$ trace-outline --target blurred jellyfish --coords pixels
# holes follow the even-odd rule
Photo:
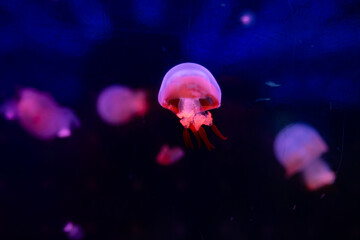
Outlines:
[[[62,138],[71,136],[71,129],[80,125],[80,123],[78,119],[70,109],[59,106],[51,96],[45,93],[29,88],[24,88],[19,93],[19,98],[16,100],[10,100],[1,106],[1,111],[7,120],[13,120],[17,119],[24,129],[37,138],[45,140],[51,139],[57,137]]]
[[[252,25],[255,19],[255,17],[253,13],[248,11],[246,12],[244,12],[240,17],[240,21],[243,25],[244,26],[248,26]]]
[[[103,121],[111,125],[119,125],[127,123],[136,115],[141,116],[145,114],[147,110],[146,94],[142,91],[134,91],[124,86],[118,85],[113,85],[106,88],[102,91],[98,97],[97,102],[97,110],[99,115]]]
[[[281,165],[285,168],[287,177],[289,177],[301,171],[305,184],[309,190],[316,190],[324,186],[332,184],[335,180],[335,174],[321,158],[321,155],[328,151],[328,147],[316,130],[309,126],[301,123],[295,123],[297,124],[292,124],[286,127],[278,133],[274,143],[274,152]]]
[[[171,148],[167,145],[163,145],[161,148],[159,153],[156,158],[157,163],[161,165],[166,166],[174,164],[180,160],[185,154],[185,152],[179,147],[175,147]]]
[[[79,240],[83,238],[84,236],[84,234],[82,228],[78,225],[71,222],[69,222],[64,226],[63,230],[66,235],[67,235],[69,239],[75,240]]]
[[[182,63],[170,69],[166,74],[162,82],[158,97],[158,100],[161,106],[172,111],[180,118],[180,122],[184,127],[183,136],[186,147],[187,146],[193,147],[188,129],[192,131],[196,138],[200,147],[201,140],[203,140],[208,150],[215,148],[208,139],[205,131],[202,127],[202,125],[212,126],[211,128],[217,136],[224,140],[226,139],[220,132],[213,123],[212,115],[208,110],[214,109],[220,107],[221,101],[221,91],[219,86],[212,74],[205,68],[199,64],[191,63]]]

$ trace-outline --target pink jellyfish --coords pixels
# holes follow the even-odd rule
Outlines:
[[[180,118],[180,122],[184,127],[183,136],[186,147],[187,146],[193,147],[188,129],[192,131],[196,138],[200,147],[201,140],[203,140],[208,150],[215,148],[210,142],[202,125],[210,126],[211,128],[217,136],[224,140],[226,139],[213,123],[212,116],[209,110],[219,108],[221,103],[221,91],[219,86],[212,74],[204,67],[198,64],[192,63],[182,63],[170,69],[166,74],[162,82],[158,97],[158,100],[161,106],[172,111]]]
[[[75,240],[79,240],[83,238],[84,236],[84,234],[82,228],[78,225],[74,223],[70,222],[69,222],[64,226],[63,230],[66,235],[67,235],[69,239]]]
[[[130,121],[135,115],[141,116],[145,114],[147,110],[146,94],[142,91],[134,91],[124,86],[118,85],[113,85],[106,88],[102,91],[98,97],[97,102],[97,110],[99,115],[103,121],[111,125],[119,125],[124,124]]]
[[[285,168],[287,177],[289,177],[301,171],[305,184],[309,190],[316,190],[324,186],[332,184],[335,180],[335,174],[321,158],[321,155],[328,151],[328,147],[316,130],[309,126],[301,123],[295,123],[297,124],[292,124],[286,127],[278,133],[274,143],[274,152],[279,162]]]
[[[21,126],[32,135],[40,139],[46,140],[58,137],[63,138],[71,135],[71,129],[80,125],[79,120],[70,109],[59,106],[51,96],[45,93],[29,88],[24,88],[19,93],[19,98],[16,100],[11,100],[4,104],[2,108],[2,112],[7,119],[10,120],[18,119]]]
[[[161,148],[159,153],[156,158],[157,163],[161,165],[166,166],[174,164],[180,160],[185,154],[185,152],[179,147],[175,147],[171,148],[167,145],[163,145]]]

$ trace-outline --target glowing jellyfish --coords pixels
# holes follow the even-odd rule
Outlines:
[[[63,230],[66,235],[67,235],[69,239],[75,240],[79,240],[83,238],[84,236],[84,234],[82,228],[78,225],[74,223],[70,222],[69,222],[64,226]]]
[[[161,148],[159,153],[156,158],[157,163],[161,165],[166,166],[174,164],[180,160],[185,154],[185,152],[179,147],[175,147],[171,148],[167,145],[163,145]]]
[[[212,115],[209,110],[220,107],[221,101],[221,91],[219,86],[212,74],[205,68],[199,64],[191,63],[182,63],[170,69],[166,74],[162,82],[158,97],[158,100],[161,106],[172,111],[180,118],[180,122],[184,127],[183,136],[186,147],[187,146],[193,147],[188,129],[192,131],[196,138],[200,148],[201,138],[208,149],[215,148],[209,141],[205,131],[202,126],[203,125],[211,126],[211,128],[217,136],[224,140],[226,139],[219,131],[213,123]]]
[[[244,12],[240,17],[240,21],[243,25],[244,26],[248,26],[252,25],[255,19],[255,17],[253,13],[248,11],[246,12]]]
[[[301,171],[305,184],[309,190],[315,190],[324,186],[332,184],[335,180],[335,174],[321,158],[321,155],[328,151],[328,147],[316,130],[309,126],[301,123],[296,123],[288,126],[281,130],[277,136],[274,143],[274,152],[280,164],[282,164],[286,171],[286,175],[289,177]]]
[[[3,105],[1,110],[4,116],[9,120],[17,119],[22,127],[31,134],[37,138],[45,140],[57,137],[63,138],[71,135],[71,129],[80,125],[79,120],[70,109],[59,106],[51,96],[45,93],[29,88],[20,90],[18,100],[10,100]]]
[[[146,94],[142,91],[134,91],[124,86],[118,85],[114,85],[106,88],[102,91],[98,97],[97,102],[97,110],[99,115],[103,121],[111,125],[119,125],[124,124],[130,121],[135,115],[142,116],[146,113],[147,109]]]

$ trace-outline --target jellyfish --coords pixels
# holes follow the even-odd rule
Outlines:
[[[248,26],[252,25],[255,19],[255,17],[253,13],[249,11],[245,12],[240,16],[240,21],[243,25],[244,26]]]
[[[82,229],[79,225],[72,222],[68,222],[63,228],[64,234],[65,232],[69,239],[75,240],[79,240],[83,238],[84,236],[84,234]]]
[[[121,125],[127,123],[132,120],[133,116],[142,116],[146,113],[147,109],[146,95],[142,90],[134,91],[124,86],[118,85],[113,85],[106,88],[102,91],[98,97],[97,102],[97,110],[100,117],[103,121],[110,125]]]
[[[47,94],[31,88],[27,88],[20,90],[18,100],[10,100],[4,104],[0,110],[7,120],[13,120],[17,119],[21,126],[28,132],[37,138],[45,140],[51,139],[56,137],[63,138],[71,136],[71,131],[74,127],[78,127],[80,123],[78,119],[70,109],[59,106],[51,96]]]
[[[321,159],[321,155],[328,151],[328,147],[327,145],[316,130],[309,126],[301,123],[295,123],[286,127],[278,133],[274,143],[274,152],[277,159],[281,165],[285,168],[287,178],[297,173],[301,173],[306,186],[310,190],[316,190],[324,186],[332,184],[335,180],[335,173],[330,169],[325,161]]]
[[[173,112],[180,119],[180,123],[184,126],[183,136],[186,147],[194,148],[193,147],[188,129],[190,129],[198,141],[198,145],[200,148],[201,140],[204,142],[208,150],[215,148],[210,142],[202,125],[210,126],[214,133],[220,138],[224,140],[226,139],[213,123],[212,114],[208,111],[220,107],[221,101],[221,91],[219,86],[212,74],[204,67],[198,64],[192,63],[182,63],[170,69],[166,74],[162,82],[158,96],[158,100],[161,106]]]
[[[185,154],[185,152],[179,147],[175,147],[171,148],[167,145],[166,144],[162,146],[159,153],[156,158],[157,163],[161,165],[166,166],[174,164],[180,160]]]

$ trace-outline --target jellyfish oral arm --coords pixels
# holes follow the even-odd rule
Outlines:
[[[213,123],[213,119],[211,113],[207,111],[202,111],[201,105],[199,99],[187,98],[180,98],[178,108],[180,112],[176,115],[180,118],[180,122],[184,127],[183,136],[186,147],[194,148],[193,147],[188,129],[192,131],[198,142],[199,149],[201,144],[201,140],[204,142],[208,150],[215,148],[210,142],[207,137],[207,135],[202,125],[210,126],[214,133],[223,140],[227,139],[220,132]]]
[[[181,124],[186,128],[190,128],[191,124],[195,127],[196,131],[199,131],[200,127],[203,125],[211,126],[213,124],[213,120],[210,112],[205,112],[201,111],[201,107],[200,103],[198,99],[186,98],[180,98],[179,103],[179,112],[177,115],[180,119]]]

